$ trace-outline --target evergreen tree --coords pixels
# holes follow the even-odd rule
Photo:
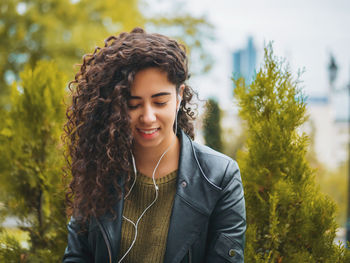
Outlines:
[[[205,142],[208,146],[218,151],[222,151],[221,127],[220,123],[221,121],[221,116],[220,109],[217,102],[213,99],[211,98],[207,100],[206,107],[206,111],[204,116],[203,125],[203,130]]]
[[[0,247],[0,262],[20,262],[25,259],[29,262],[59,262],[66,245],[66,219],[64,199],[64,191],[62,181],[62,168],[64,164],[62,148],[59,143],[65,115],[65,107],[63,102],[66,77],[58,71],[56,66],[52,63],[46,62],[39,62],[33,71],[29,66],[20,74],[22,82],[13,84],[11,99],[11,107],[6,116],[2,116],[3,124],[0,134],[0,191],[4,193],[3,200],[5,208],[1,210],[1,217],[14,216],[19,219],[21,229],[27,232],[29,237],[29,250],[25,250],[12,238],[8,237],[3,233],[1,237],[3,243]],[[11,257],[17,260],[9,261]]]
[[[281,262],[285,263],[350,262],[349,251],[344,248],[333,243],[337,226],[335,222],[335,215],[336,207],[333,201],[327,196],[321,193],[314,181],[315,171],[311,169],[306,159],[308,139],[306,135],[300,132],[299,127],[306,119],[306,107],[303,94],[299,86],[299,77],[294,78],[285,63],[274,56],[271,45],[265,48],[264,65],[257,74],[256,79],[247,87],[242,79],[235,80],[235,95],[240,108],[239,113],[241,117],[247,124],[247,134],[246,151],[241,151],[238,155],[238,162],[240,166],[245,190],[247,217],[247,225],[245,258],[246,262]]]

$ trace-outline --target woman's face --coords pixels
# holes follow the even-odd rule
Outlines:
[[[134,146],[136,150],[141,149],[160,149],[162,150],[169,146],[175,135],[173,129],[173,125],[175,120],[176,110],[179,103],[176,92],[176,85],[168,81],[167,74],[159,69],[154,67],[141,70],[135,76],[133,84],[130,91],[131,95],[128,101],[129,110],[129,114],[131,118],[131,125],[134,141]]]

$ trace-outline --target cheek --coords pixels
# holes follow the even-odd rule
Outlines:
[[[167,122],[170,125],[168,126],[172,126],[175,120],[175,110],[172,109],[172,107],[170,111],[169,109],[166,113],[166,114],[163,115],[163,120]]]

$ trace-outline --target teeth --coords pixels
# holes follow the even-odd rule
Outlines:
[[[146,131],[144,130],[139,130],[142,132],[146,134],[151,134],[157,131],[157,127],[156,129]]]

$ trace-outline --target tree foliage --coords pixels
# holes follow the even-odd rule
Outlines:
[[[19,79],[18,73],[28,64],[33,67],[39,59],[54,60],[60,69],[67,73],[70,79],[73,77],[73,65],[81,60],[83,54],[90,52],[97,46],[102,46],[104,39],[113,34],[117,34],[123,31],[129,31],[136,26],[148,26],[152,28],[167,30],[167,34],[184,41],[189,48],[198,54],[198,58],[203,62],[201,70],[208,70],[210,64],[208,60],[209,56],[205,56],[205,49],[199,44],[201,39],[208,38],[210,26],[203,18],[197,18],[185,13],[169,17],[165,14],[159,15],[155,18],[147,15],[142,0],[123,0],[113,1],[77,0],[1,0],[0,6],[0,107],[8,106],[8,97],[11,88],[6,84],[13,79]],[[174,32],[173,27],[177,27],[176,34],[168,34]]]
[[[64,191],[62,181],[62,168],[64,164],[62,147],[59,142],[65,115],[64,98],[64,90],[67,79],[63,73],[59,72],[56,66],[49,62],[39,62],[33,70],[29,66],[20,74],[21,82],[13,84],[11,98],[11,108],[4,119],[4,123],[0,131],[0,191],[7,193],[3,200],[5,208],[1,210],[1,216],[16,216],[19,220],[21,229],[29,233],[29,249],[26,257],[29,262],[58,262],[66,245],[66,220],[64,200]],[[18,263],[20,256],[14,252],[22,251],[12,238],[6,236],[2,238],[7,242],[5,246],[0,247],[0,255],[16,255]]]
[[[339,225],[344,226],[346,225],[347,213],[346,215],[347,209],[347,201],[346,203],[348,192],[348,162],[342,164],[338,169],[329,171],[324,168],[323,169],[322,173],[319,173],[316,179],[316,181],[320,186],[321,191],[327,194],[333,198],[337,205],[338,210],[337,211],[337,221]]]
[[[174,15],[174,11],[172,9],[169,15],[154,16],[148,19],[146,25],[156,32],[162,33],[176,39],[187,47],[190,54],[189,64],[191,69],[192,75],[196,75],[206,73],[211,69],[213,63],[213,59],[206,49],[207,44],[214,39],[213,35],[213,26],[203,17],[194,17],[187,13],[182,13],[178,15]]]
[[[137,25],[143,25],[144,21],[137,4],[138,0],[101,1],[83,0],[79,1],[63,0],[31,0],[27,1],[19,0],[5,0],[0,2],[0,11],[1,15],[0,24],[0,75],[3,79],[5,73],[12,73],[16,74],[23,69],[24,65],[28,63],[33,67],[38,60],[45,59],[55,59],[61,68],[67,71],[71,71],[73,64],[86,52],[95,46],[97,42],[106,38],[108,34],[116,33],[122,30],[128,30]]]
[[[220,124],[221,120],[221,115],[219,106],[217,102],[213,99],[208,99],[207,103],[206,104],[206,111],[204,116],[203,125],[203,130],[205,142],[208,146],[218,151],[222,151],[221,126]]]
[[[304,97],[300,88],[298,78],[293,78],[289,69],[284,62],[274,56],[271,45],[265,48],[264,65],[257,74],[256,79],[247,87],[242,79],[235,80],[235,96],[240,107],[239,114],[247,125],[246,151],[241,151],[238,155],[238,162],[241,168],[245,190],[247,217],[247,239],[245,257],[247,262],[335,262],[349,262],[349,252],[333,243],[337,226],[335,222],[335,215],[336,207],[333,201],[327,196],[321,193],[314,181],[315,171],[311,169],[306,159],[308,137],[300,132],[298,127],[306,121]]]

